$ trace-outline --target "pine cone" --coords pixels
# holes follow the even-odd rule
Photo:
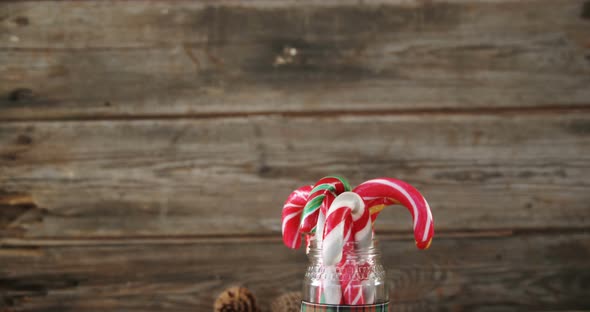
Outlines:
[[[301,307],[302,293],[300,292],[288,292],[274,299],[271,304],[271,312],[299,312]]]
[[[257,312],[258,310],[255,298],[251,292],[247,288],[238,286],[234,286],[226,289],[219,295],[215,301],[214,306],[214,312]]]

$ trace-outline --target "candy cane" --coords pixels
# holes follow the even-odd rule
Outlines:
[[[352,233],[352,224],[353,220],[352,213],[353,210],[360,210],[359,206],[364,205],[363,201],[357,194],[350,192],[344,192],[335,199],[327,212],[324,230],[324,237],[322,247],[322,254],[324,265],[329,266],[337,264],[342,258],[343,245],[350,240]]]
[[[388,201],[382,198],[377,198],[379,199],[365,200],[366,207],[369,212],[371,221],[373,223],[375,222],[378,215],[387,205],[383,203]]]
[[[285,203],[282,210],[282,235],[284,244],[289,248],[296,249],[300,247],[301,241],[301,236],[299,230],[301,216],[303,209],[307,202],[310,193],[312,189],[312,186],[304,186],[297,189],[290,194]]]
[[[354,247],[347,251],[346,254],[351,255],[357,251],[353,249],[364,250],[371,246],[373,235],[373,230],[370,216],[370,212],[358,194],[356,199],[358,203],[351,211],[352,218],[353,222],[352,227],[352,234],[354,242],[355,242]],[[348,278],[341,278],[343,292],[343,296],[345,304],[354,305],[359,305],[373,303],[372,297],[368,298],[362,291],[368,287],[363,287],[362,277],[359,275],[354,276],[359,267],[358,259],[352,259],[353,263],[344,264],[351,266],[354,274]]]
[[[342,259],[343,248],[345,243],[351,238],[352,222],[351,206],[355,205],[354,200],[356,194],[348,193],[342,193],[335,199],[329,208],[326,215],[326,220],[324,228],[324,238],[322,244],[322,258],[326,270],[332,272],[332,278],[323,285],[326,293],[326,303],[331,304],[340,304],[342,299],[342,287],[344,286],[336,270],[336,266]],[[330,292],[326,292],[329,288]]]
[[[356,249],[363,249],[367,248],[371,245],[373,236],[372,222],[370,216],[370,211],[359,195],[360,202],[352,209],[351,213],[353,222],[352,229],[352,233]]]
[[[316,226],[316,230],[314,236],[315,240],[318,245],[322,243],[323,241],[323,236],[325,223],[326,217],[324,213],[320,210],[319,215],[318,213],[318,218]]]
[[[340,281],[342,290],[342,295],[343,303],[349,305],[361,305],[367,303],[363,291],[363,282],[359,273],[359,264],[354,256],[355,250],[346,250],[350,246],[344,246],[346,257],[344,258],[351,256],[351,259],[342,259],[338,266],[341,271]]]
[[[300,232],[307,234],[313,233],[316,229],[320,209],[325,214],[332,200],[338,195],[343,192],[352,190],[349,184],[344,178],[336,176],[329,176],[321,179],[316,183],[310,193],[307,204],[304,207],[300,225]]]
[[[328,266],[324,268],[324,275],[325,277],[321,283],[321,289],[323,300],[318,301],[327,304],[342,304],[342,290],[339,275],[336,266]]]
[[[322,246],[322,256],[325,266],[333,266],[339,262],[338,266],[342,273],[340,280],[342,291],[342,298],[345,304],[349,304],[356,305],[364,303],[362,284],[355,273],[357,268],[356,259],[343,257],[343,251],[346,243],[354,241],[356,246],[360,248],[368,247],[370,245],[372,236],[370,218],[363,201],[359,195],[351,192],[344,192],[334,200],[327,213],[324,231],[324,240]],[[346,254],[350,255],[354,254],[354,246],[348,245],[346,248]]]
[[[373,210],[375,215],[382,209],[381,205],[401,204],[409,210],[412,216],[414,233],[416,244],[419,249],[425,249],[430,246],[434,232],[433,228],[434,224],[430,208],[425,198],[421,195],[419,191],[409,184],[400,180],[389,178],[380,178],[371,180],[365,182],[356,187],[353,191],[361,196],[366,203],[372,203],[368,210]]]

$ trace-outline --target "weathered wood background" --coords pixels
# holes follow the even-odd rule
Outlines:
[[[282,202],[292,189],[328,174],[343,174],[355,184],[376,176],[394,176],[413,183],[429,197],[438,233],[429,251],[416,251],[411,238],[409,214],[403,209],[388,209],[377,222],[385,260],[391,275],[395,311],[559,311],[590,310],[590,1],[575,0],[472,0],[264,1],[15,1],[0,1],[0,311],[211,311],[214,297],[226,286],[243,283],[255,293],[264,311],[278,294],[299,289],[307,259],[301,251],[292,252],[281,245],[279,216]]]

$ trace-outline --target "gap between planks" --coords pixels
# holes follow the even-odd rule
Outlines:
[[[590,112],[590,104],[580,105],[569,105],[550,105],[535,107],[485,107],[463,108],[439,108],[405,109],[361,110],[334,111],[330,110],[304,111],[264,111],[242,112],[215,112],[193,113],[147,114],[136,115],[116,114],[76,114],[61,116],[49,116],[41,118],[0,118],[0,122],[8,123],[31,122],[48,122],[111,121],[156,120],[208,119],[220,119],[253,117],[276,116],[295,118],[304,118],[308,117],[325,118],[345,116],[372,116],[394,115],[402,116],[425,115],[521,115],[533,114],[538,115],[562,113]]]
[[[24,238],[0,238],[0,249],[5,248],[32,247],[87,246],[122,245],[181,245],[223,243],[259,242],[278,243],[282,241],[281,237],[277,234],[266,234],[260,235],[247,234],[243,235],[178,235],[138,236],[103,236],[78,238],[66,237]],[[479,231],[471,230],[446,230],[436,231],[435,239],[460,239],[483,238],[501,238],[517,236],[524,236],[553,234],[557,235],[570,234],[590,233],[590,228],[584,227],[566,227],[562,228],[509,229],[500,229]],[[412,233],[404,233],[397,231],[381,231],[377,233],[379,240],[409,240],[413,237]]]

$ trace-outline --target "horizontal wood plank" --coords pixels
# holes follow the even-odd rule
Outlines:
[[[590,113],[582,111],[556,116],[552,114],[504,115],[333,116],[289,118],[277,116],[173,120],[6,123],[0,125],[0,185],[6,195],[3,204],[13,208],[1,210],[5,217],[3,233],[13,237],[96,237],[186,235],[274,235],[280,232],[280,211],[284,200],[291,190],[330,174],[342,174],[354,184],[379,176],[392,176],[409,181],[423,191],[431,204],[438,231],[505,229],[587,228],[590,224],[588,182],[590,171]],[[377,226],[380,231],[411,231],[410,215],[400,207],[382,213]]]
[[[248,242],[165,244],[144,246],[140,245],[86,246],[25,247],[5,246],[1,249],[0,266],[0,306],[4,305],[10,311],[66,311],[73,310],[96,311],[112,310],[143,311],[211,311],[214,298],[223,288],[237,284],[245,285],[253,291],[264,311],[268,311],[270,301],[281,293],[300,289],[307,260],[302,251],[291,252],[277,240],[273,242]],[[418,251],[410,241],[383,239],[380,245],[383,261],[389,269],[389,279],[392,285],[391,298],[396,311],[523,311],[542,310],[561,311],[586,309],[590,304],[587,287],[590,277],[590,265],[587,260],[590,255],[590,234],[541,234],[496,238],[436,239],[428,251]]]
[[[211,311],[214,298],[226,286],[241,284],[253,290],[265,312],[271,300],[283,292],[300,289],[307,259],[301,250],[292,252],[280,244],[280,206],[290,190],[328,174],[342,174],[354,184],[378,176],[394,176],[415,184],[431,202],[437,234],[430,250],[418,252],[412,244],[410,215],[403,208],[387,209],[377,221],[384,261],[389,268],[395,311],[577,311],[589,309],[590,198],[588,177],[590,173],[590,7],[588,1],[441,0],[297,1],[49,1],[0,1],[0,311]]]
[[[0,43],[0,120],[11,120],[164,115],[200,115],[209,113],[367,110],[573,106],[588,106],[590,97],[589,22],[583,15],[584,0],[564,1],[416,1],[374,1],[364,5],[288,1],[235,3],[144,1],[51,1],[1,2],[0,33],[4,34]]]

